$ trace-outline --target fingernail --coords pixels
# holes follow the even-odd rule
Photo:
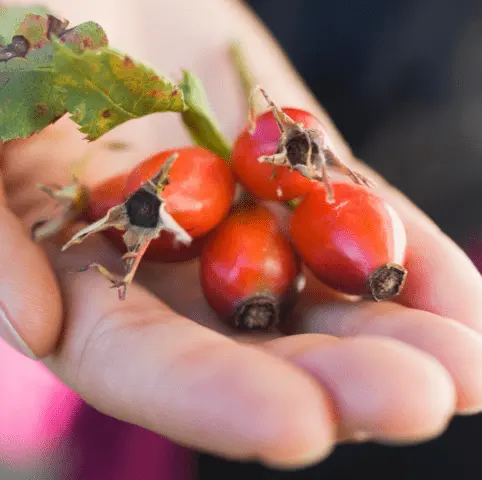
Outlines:
[[[37,359],[34,353],[30,349],[25,342],[17,332],[9,320],[4,311],[0,311],[0,337],[10,345],[14,349],[32,359]]]
[[[469,416],[478,414],[482,413],[482,405],[477,405],[479,406],[470,407],[456,412],[456,415],[461,416]]]
[[[364,431],[354,431],[352,432],[347,432],[341,435],[339,435],[339,439],[338,443],[346,444],[355,443],[364,443],[373,440],[374,436],[368,432]]]
[[[311,467],[319,463],[329,456],[334,450],[334,445],[329,445],[320,449],[319,447],[311,451],[307,451],[302,455],[298,455],[293,458],[288,458],[284,457],[282,462],[279,462],[268,459],[263,459],[262,462],[266,467],[277,470],[281,469],[285,471],[294,471]]]
[[[363,431],[357,431],[352,433],[350,440],[353,442],[358,443],[363,443],[373,439],[373,435],[367,432]]]

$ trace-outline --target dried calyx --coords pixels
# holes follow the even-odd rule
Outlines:
[[[47,14],[48,22],[47,36],[49,39],[53,35],[60,37],[67,32],[67,28],[69,24],[69,21],[65,19],[60,19],[54,16],[49,14],[48,16]]]
[[[378,301],[388,300],[400,294],[403,289],[407,275],[407,270],[401,265],[393,263],[388,263],[381,266],[370,275],[369,282],[369,289],[371,297],[375,300]]]
[[[272,101],[263,88],[256,86],[252,93],[250,105],[249,128],[250,134],[254,133],[256,126],[255,104],[254,97],[259,92],[263,95],[270,107],[281,133],[276,154],[270,155],[265,155],[258,158],[259,163],[267,163],[277,166],[287,167],[291,170],[297,171],[302,175],[310,180],[324,182],[328,203],[334,203],[334,196],[327,168],[332,167],[338,169],[341,173],[348,176],[356,183],[370,187],[375,186],[373,182],[360,173],[351,169],[338,157],[326,141],[326,135],[319,130],[305,128],[301,123],[297,123]]]
[[[95,263],[88,266],[84,269],[95,268],[112,283],[112,288],[118,288],[121,301],[125,298],[127,286],[132,282],[143,256],[152,240],[157,239],[164,230],[172,233],[177,241],[187,245],[191,243],[192,239],[188,233],[180,226],[166,210],[165,202],[162,197],[162,193],[168,182],[168,176],[169,170],[178,156],[177,152],[167,160],[158,173],[127,198],[125,202],[110,209],[104,217],[83,229],[74,235],[71,240],[62,247],[62,252],[74,245],[83,242],[86,238],[95,233],[112,228],[124,231],[123,240],[128,252],[122,258],[122,262],[125,273],[124,277],[118,279],[103,266]]]
[[[24,36],[20,35],[15,35],[12,39],[11,43],[5,46],[0,46],[0,62],[6,62],[14,58],[24,58],[27,54],[30,48],[30,45],[28,41]]]
[[[234,313],[232,320],[235,327],[238,328],[250,330],[265,329],[276,326],[279,322],[280,316],[279,302],[270,296],[266,295],[258,295],[248,299],[238,306]]]
[[[65,226],[76,220],[78,216],[84,212],[88,204],[88,193],[86,188],[81,185],[78,179],[74,176],[72,184],[62,187],[58,185],[37,185],[38,188],[52,198],[57,201],[57,208],[61,207],[62,211],[56,218],[49,220],[42,220],[34,224],[31,228],[31,236],[34,241],[39,242],[51,237],[63,230]]]

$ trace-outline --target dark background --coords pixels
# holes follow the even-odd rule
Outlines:
[[[461,243],[479,226],[479,216],[474,207],[481,205],[482,151],[482,62],[482,2],[473,0],[341,0],[250,0],[250,4],[275,35],[313,91],[357,154],[403,191],[439,223],[444,230]]]
[[[311,88],[359,157],[374,167],[422,208],[450,235],[464,247],[482,231],[482,2],[467,0],[417,0],[395,1],[383,0],[349,1],[303,0],[250,0],[250,4],[275,35]],[[240,464],[202,455],[199,460],[200,479],[224,478],[229,479],[353,479],[426,480],[439,479],[482,480],[482,415],[467,418],[457,417],[443,437],[419,446],[393,448],[369,444],[338,447],[333,455],[319,466],[295,473],[280,473],[252,464]]]

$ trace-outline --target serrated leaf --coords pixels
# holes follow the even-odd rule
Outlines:
[[[24,19],[16,30],[14,35],[20,35],[24,37],[28,40],[31,49],[39,49],[51,42],[49,41],[48,34],[48,17],[40,15],[29,14],[24,17]]]
[[[100,25],[94,22],[86,22],[64,32],[60,38],[62,42],[68,46],[77,53],[81,53],[85,50],[96,50],[108,46],[108,40],[105,32]]]
[[[80,130],[91,140],[98,138],[113,128],[131,119],[138,118],[153,113],[171,111],[179,112],[185,110],[182,91],[166,79],[161,77],[148,67],[136,63],[128,57],[109,49],[102,49],[97,52],[87,51],[81,54],[76,53],[56,39],[52,39],[54,54],[55,86],[66,100],[66,107],[75,122],[79,124]]]
[[[108,46],[108,40],[105,32],[100,25],[94,22],[86,22],[69,29],[61,28],[68,25],[68,21],[62,21],[51,15],[47,16],[27,14],[24,19],[15,31],[15,35],[20,35],[24,37],[28,40],[31,49],[37,49],[42,47],[51,42],[49,35],[49,27],[53,22],[54,30],[59,30],[53,32],[62,42],[78,53],[88,50],[95,50]]]
[[[195,143],[216,153],[224,159],[229,160],[231,152],[231,147],[229,142],[222,132],[208,102],[206,93],[200,79],[190,72],[184,71],[183,82],[179,85],[184,95],[184,100],[188,108],[182,114],[182,118],[185,126],[189,132],[191,137]]]
[[[24,7],[18,6],[0,7],[0,44],[6,45],[9,44],[17,29],[24,19],[27,14],[46,15],[50,12],[47,7],[40,5],[32,5]]]
[[[65,101],[62,92],[55,87],[55,75],[53,69],[53,49],[51,41],[48,37],[48,31],[52,26],[56,27],[56,33],[62,34],[62,40],[68,48],[80,53],[87,48],[97,49],[104,47],[107,43],[107,38],[101,27],[93,22],[88,22],[67,30],[62,29],[69,23],[50,16],[27,14],[17,27],[14,33],[26,37],[30,44],[30,49],[24,59],[24,53],[14,55],[21,58],[8,58],[12,45],[3,53],[7,61],[0,65],[0,140],[7,140],[27,137],[44,128],[66,112]]]
[[[62,100],[54,89],[53,74],[51,67],[52,49],[51,44],[40,49],[29,52],[26,57],[13,59],[8,62],[8,70],[0,68],[0,139],[5,141],[17,138],[24,138],[44,128],[65,113]]]

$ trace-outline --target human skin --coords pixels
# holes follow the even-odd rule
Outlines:
[[[93,18],[106,28],[112,45],[179,79],[181,68],[192,69],[202,78],[224,130],[232,139],[245,123],[245,102],[228,54],[227,42],[235,36],[244,43],[249,63],[256,78],[278,104],[308,109],[318,115],[328,130],[335,149],[342,158],[377,181],[377,190],[399,211],[408,232],[407,283],[401,296],[389,303],[364,302],[357,304],[320,286],[310,277],[290,334],[237,336],[217,321],[203,299],[197,280],[197,263],[164,266],[144,265],[122,304],[103,278],[94,271],[78,273],[79,268],[93,261],[115,266],[119,255],[99,236],[60,255],[57,241],[38,247],[29,240],[27,227],[51,210],[51,203],[35,187],[35,183],[69,183],[68,166],[85,154],[91,155],[82,179],[91,186],[138,163],[157,150],[177,147],[190,142],[175,114],[158,115],[126,123],[91,145],[83,141],[75,126],[66,117],[29,140],[11,142],[3,147],[2,169],[4,190],[0,219],[0,300],[11,324],[0,328],[8,342],[20,338],[23,351],[41,358],[52,372],[101,412],[152,430],[186,446],[239,460],[253,459],[278,468],[303,467],[327,457],[337,442],[371,440],[393,443],[416,443],[441,434],[454,414],[482,411],[482,278],[465,254],[404,196],[355,159],[348,146],[257,20],[239,3],[230,0],[131,2],[85,0],[80,3],[51,0],[46,4],[73,23]],[[129,148],[122,152],[107,149],[107,143],[114,140],[128,142]]]

